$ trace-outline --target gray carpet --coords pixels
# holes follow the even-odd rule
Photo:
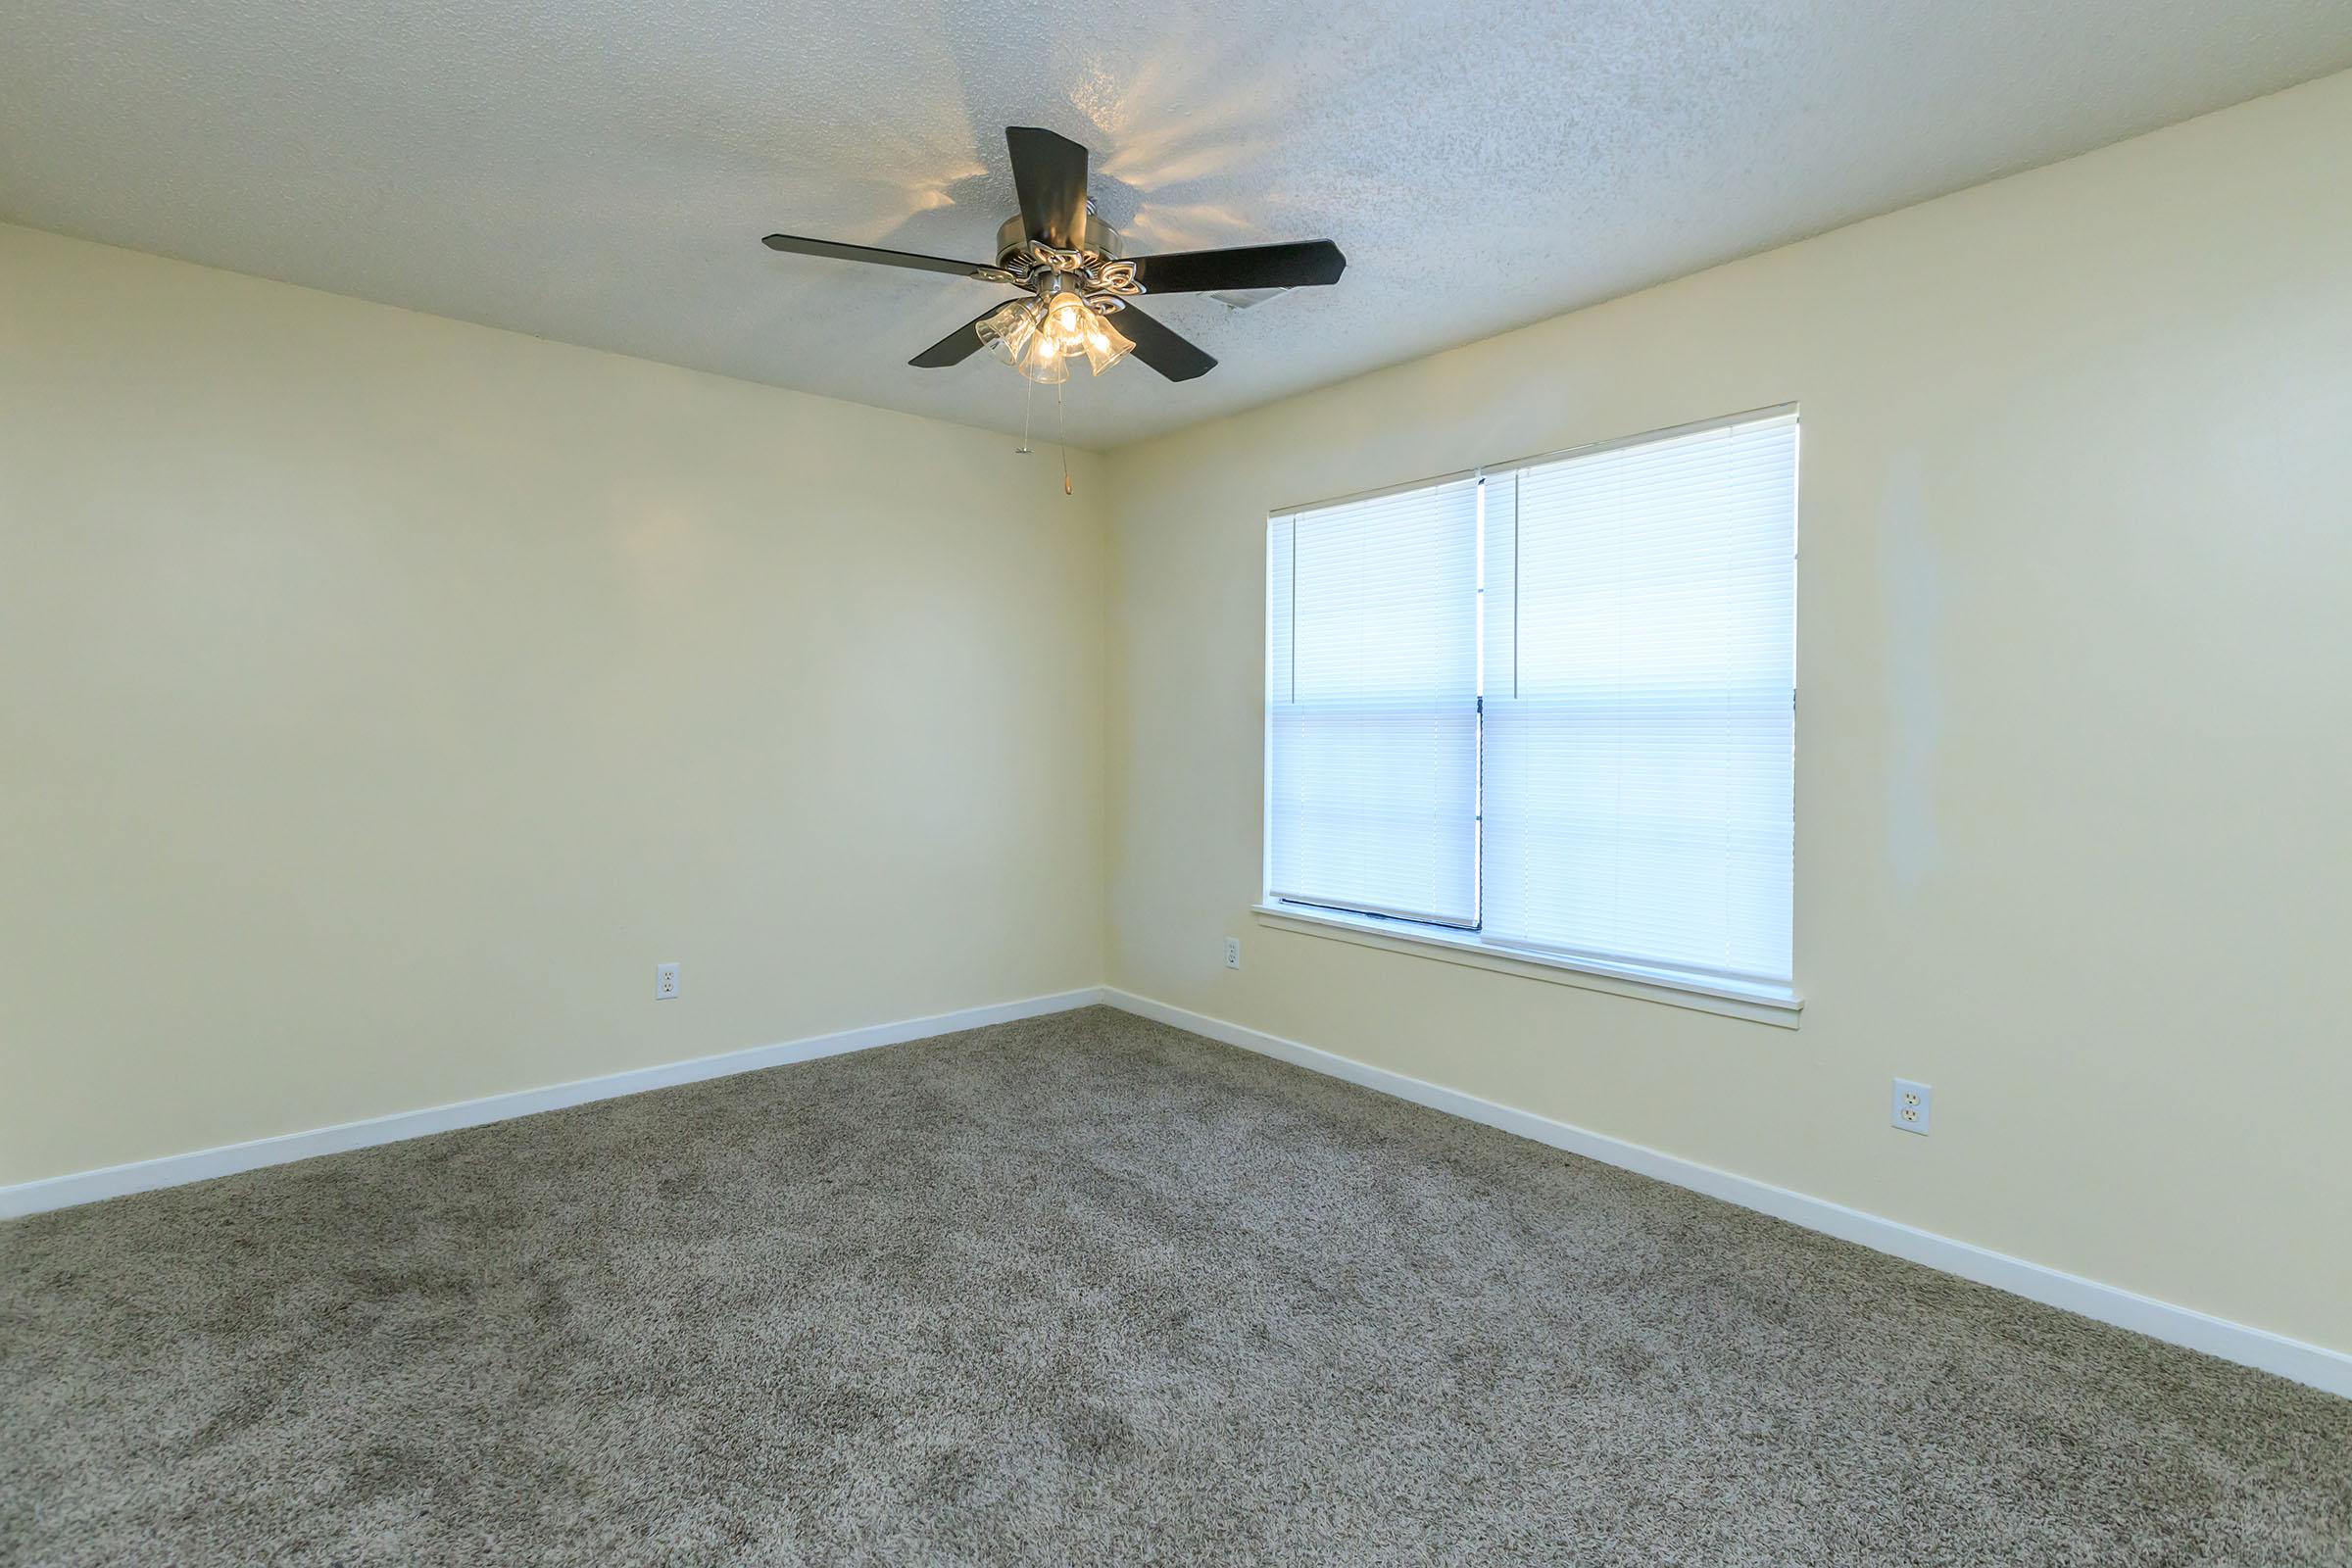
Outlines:
[[[25,1220],[2,1229],[0,1385],[0,1562],[46,1564],[918,1563],[2307,1564],[2352,1562],[2352,1403],[2170,1348],[1115,1012],[1094,1009],[545,1115]]]

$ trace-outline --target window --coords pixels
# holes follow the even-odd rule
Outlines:
[[[1272,516],[1268,532],[1266,907],[1356,919],[1384,930],[1740,998],[1787,1001],[1791,971],[1796,418],[1778,411]]]
[[[1270,591],[1276,606],[1269,638],[1270,891],[1277,898],[1464,928],[1478,924],[1479,486],[1465,480],[1277,519],[1269,529]]]

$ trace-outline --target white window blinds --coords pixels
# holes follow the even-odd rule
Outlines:
[[[1500,944],[1620,959],[1724,977],[1785,982],[1790,977],[1796,427],[1792,416],[1629,446],[1490,476],[1487,487],[1487,686],[1485,747],[1484,935]]]
[[[1785,987],[1791,972],[1796,422],[1793,414],[1746,419],[1270,519],[1268,583],[1268,894],[1273,899],[1465,928],[1489,946],[1747,986]]]
[[[1463,480],[1274,518],[1269,529],[1268,750],[1269,885],[1275,898],[1464,927],[1477,923],[1478,662],[1478,511],[1476,481]]]

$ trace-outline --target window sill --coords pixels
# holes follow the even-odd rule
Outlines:
[[[1799,1026],[1802,1004],[1791,988],[1734,981],[1699,980],[1633,964],[1534,953],[1492,946],[1471,935],[1453,936],[1401,921],[1282,905],[1259,904],[1252,906],[1259,925],[1449,962],[1789,1028]]]

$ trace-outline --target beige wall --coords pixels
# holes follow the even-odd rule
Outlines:
[[[2352,1348],[2352,1056],[2346,1024],[2352,892],[2352,81],[2340,76],[2094,154],[1115,455],[1110,980],[1128,990],[2117,1285],[2339,1348]],[[1259,888],[1262,530],[1269,508],[1790,400],[1803,407],[1796,975],[1808,1004],[1798,1032],[1254,926],[1247,911]],[[1889,1078],[1900,1073],[1936,1087],[1936,1131],[1924,1141],[1886,1126]],[[1220,967],[1223,935],[1245,937],[1243,971]]]
[[[1096,984],[1101,977],[1103,594],[1100,467],[1081,457],[1074,503],[1052,467],[998,435],[702,375],[27,231],[0,227],[0,1184],[857,1026]],[[654,964],[684,964],[684,996],[653,1002]]]

